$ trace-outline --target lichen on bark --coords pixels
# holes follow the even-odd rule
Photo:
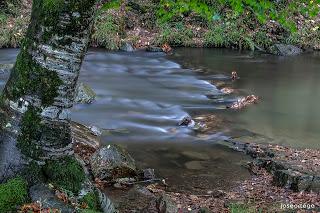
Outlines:
[[[74,99],[76,85],[82,61],[86,52],[93,24],[96,0],[34,0],[30,24],[15,65],[4,90],[4,98],[7,103],[12,102],[16,103],[21,100],[28,105],[25,113],[21,116],[20,129],[20,134],[18,138],[18,145],[22,152],[29,158],[38,160],[40,159],[57,158],[72,154],[71,145],[70,126],[68,113],[68,109],[72,107]]]
[[[17,146],[29,161],[39,163],[39,171],[44,172],[47,181],[52,182],[58,186],[78,192],[85,178],[82,167],[73,156],[69,110],[73,105],[76,87],[81,65],[88,46],[93,24],[97,0],[34,0],[32,8],[31,21],[25,38],[21,46],[21,50],[4,90],[3,99],[3,109],[10,111],[10,122],[17,130]]]

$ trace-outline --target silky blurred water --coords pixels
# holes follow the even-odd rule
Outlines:
[[[88,125],[93,125],[104,129],[103,140],[104,144],[115,143],[125,146],[142,168],[150,167],[156,169],[157,175],[166,178],[171,190],[201,193],[206,190],[223,189],[233,186],[236,182],[249,176],[248,171],[241,166],[247,161],[248,157],[217,144],[227,138],[224,131],[200,137],[190,128],[177,126],[177,123],[185,116],[206,113],[221,115],[233,124],[233,128],[241,132],[247,130],[275,139],[268,141],[294,146],[319,148],[320,104],[320,87],[317,83],[320,79],[320,58],[318,53],[309,53],[293,57],[282,57],[267,55],[254,55],[248,52],[241,53],[236,51],[220,49],[202,49],[182,48],[175,50],[173,55],[168,56],[161,53],[150,53],[139,51],[131,53],[119,52],[110,52],[100,49],[90,49],[83,64],[79,81],[88,84],[97,94],[96,100],[91,104],[77,104],[72,111],[72,119]],[[254,94],[261,97],[260,103],[239,111],[226,110],[226,106],[234,101],[236,96]],[[19,50],[12,49],[0,49],[0,64],[13,64]],[[225,95],[210,82],[223,81],[238,91],[233,95]],[[241,78],[231,84],[230,75],[235,69]],[[0,87],[4,86],[9,74],[0,74]]]

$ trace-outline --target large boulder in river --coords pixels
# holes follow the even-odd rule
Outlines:
[[[89,104],[93,102],[95,100],[96,96],[95,92],[87,85],[83,83],[79,83],[77,87],[76,88],[76,93],[74,102],[77,103]]]
[[[91,167],[94,177],[103,180],[110,181],[114,181],[119,178],[130,177],[137,175],[137,170],[135,162],[131,156],[122,148],[116,145],[108,145],[98,150],[94,153],[90,159],[90,163]]]
[[[275,45],[271,46],[269,52],[276,55],[287,56],[291,56],[300,54],[304,51],[302,49],[298,47],[293,45],[279,44],[273,44]]]

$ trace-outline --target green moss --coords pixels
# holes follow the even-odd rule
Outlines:
[[[43,106],[48,106],[54,103],[54,98],[58,96],[58,89],[62,82],[56,72],[47,69],[34,62],[30,54],[27,51],[25,46],[18,56],[12,75],[9,81],[11,86],[7,88],[7,94],[11,100],[15,100],[26,95],[37,95],[40,97]],[[10,82],[11,78],[15,82]]]
[[[17,141],[17,146],[21,151],[23,154],[34,159],[38,159],[43,156],[43,153],[41,148],[38,144],[38,142],[41,138],[42,130],[41,118],[39,112],[39,110],[33,107],[29,107],[29,108],[24,114],[21,121],[21,133],[18,138]]]
[[[90,209],[85,209],[80,211],[82,212],[80,213],[101,213],[101,211],[98,211]]]
[[[64,0],[44,0],[43,3],[43,9],[47,11],[58,11],[62,9],[60,8],[62,8],[64,4]]]
[[[6,183],[0,185],[0,212],[3,213],[14,211],[16,210],[17,206],[18,206],[26,202],[27,202],[28,198],[27,185],[26,181],[20,178],[15,178],[10,180]]]
[[[63,157],[65,158],[55,160],[51,160],[47,161],[45,166],[44,167],[44,172],[47,177],[48,181],[60,188],[70,191],[74,193],[78,193],[80,191],[83,181],[84,183],[85,177],[86,177],[82,167],[73,157]]]
[[[42,170],[42,168],[41,166],[36,163],[38,162],[33,161],[31,162],[30,162],[28,166],[26,166],[21,173],[21,176],[27,181],[29,185],[34,185],[39,183],[43,183],[47,180],[46,179]]]
[[[91,192],[87,194],[81,199],[81,202],[83,202],[87,204],[88,205],[88,209],[95,210],[99,210],[99,198],[97,194],[98,193],[92,192]]]

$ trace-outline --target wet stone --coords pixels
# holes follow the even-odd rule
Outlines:
[[[52,190],[47,187],[47,186],[42,184],[38,184],[38,185],[31,186],[29,190],[29,194],[32,202],[41,202],[42,207],[45,208],[49,208],[58,209],[62,211],[60,212],[67,213],[71,213],[75,212],[75,209],[74,209],[70,206],[66,204],[62,201],[57,198]]]
[[[301,48],[298,47],[293,45],[279,44],[274,44],[270,49],[270,53],[277,55],[286,56],[291,56],[301,54],[303,52]]]
[[[143,172],[143,178],[146,180],[150,180],[155,179],[155,170],[150,168],[146,169],[144,169]]]
[[[194,125],[195,122],[194,122],[190,116],[186,116],[184,117],[178,122],[178,126],[190,126]]]
[[[87,85],[83,83],[79,83],[77,87],[76,88],[76,93],[74,102],[76,103],[89,104],[93,102],[95,100],[96,96],[95,92]]]
[[[309,191],[313,181],[313,176],[308,175],[295,171],[289,169],[287,170],[278,170],[274,173],[274,177],[273,180],[275,184],[275,185],[283,187],[289,188],[295,191]]]
[[[94,177],[102,180],[113,181],[119,178],[132,177],[136,175],[137,173],[135,162],[131,156],[121,147],[114,145],[108,145],[96,151],[91,157],[90,162],[91,167]]]

